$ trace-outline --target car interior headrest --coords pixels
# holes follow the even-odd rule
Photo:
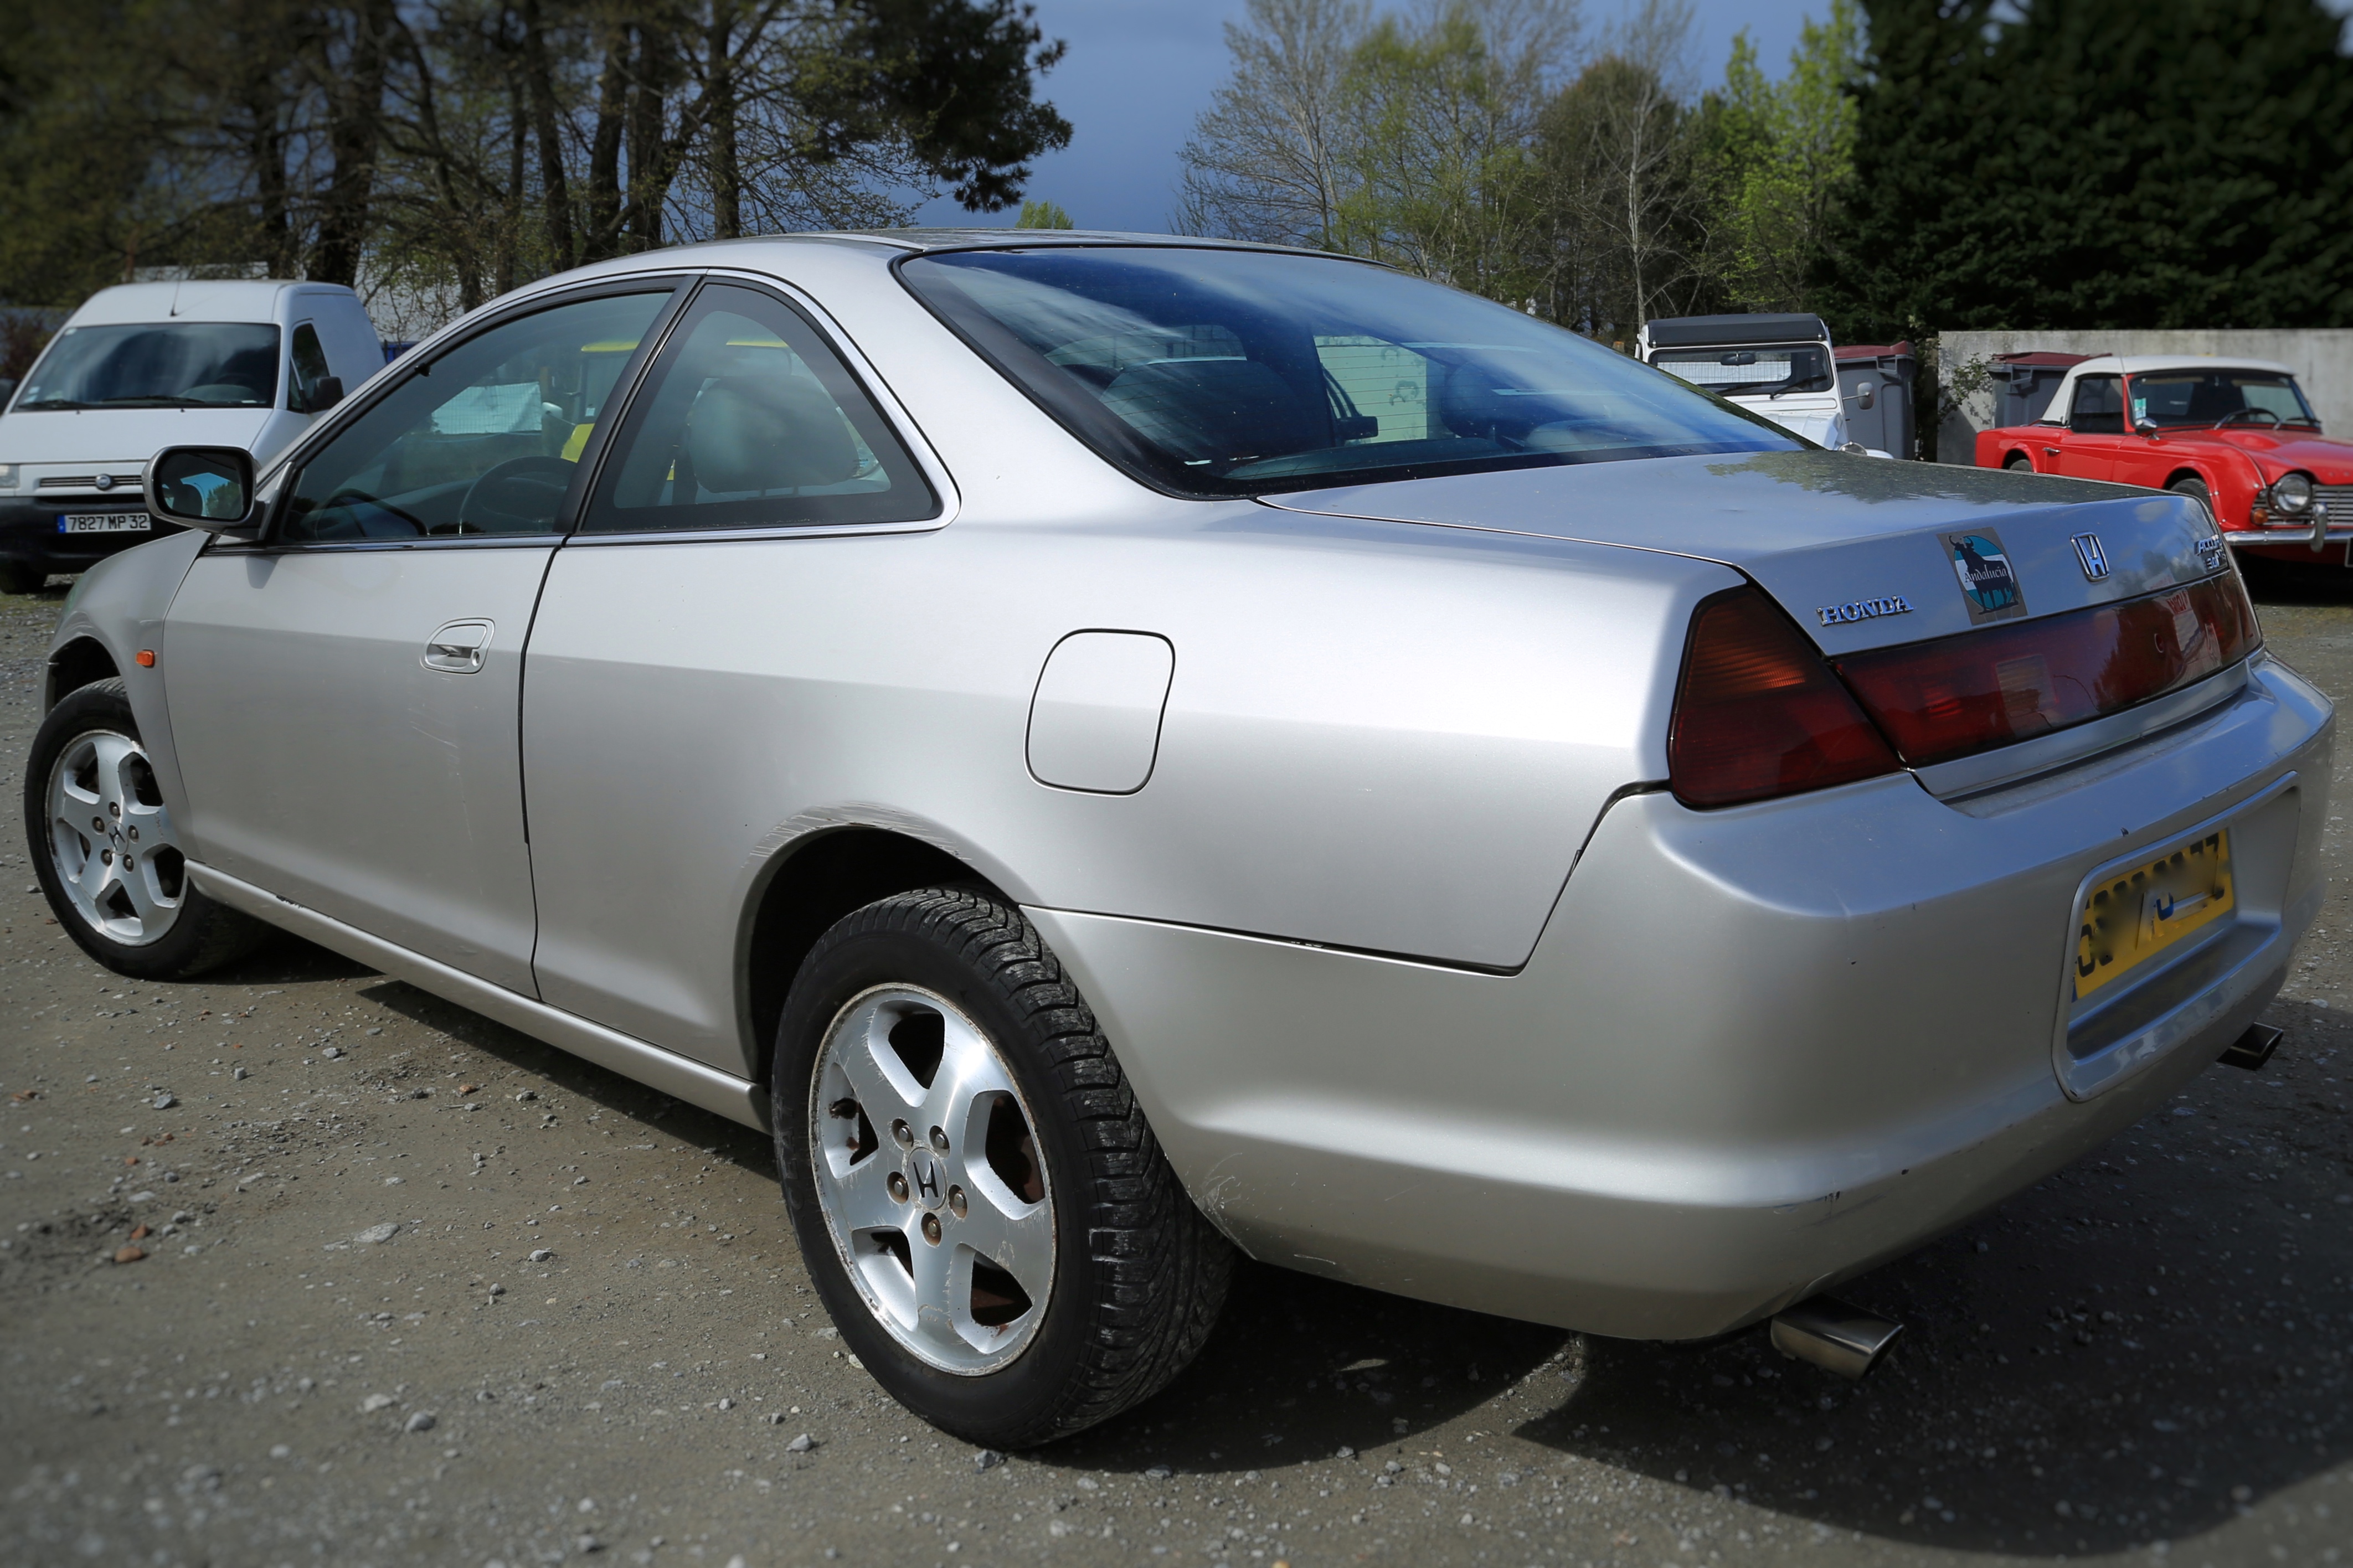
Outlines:
[[[1120,372],[1103,395],[1104,405],[1149,440],[1173,453],[1220,460],[1287,455],[1331,444],[1328,410],[1305,405],[1297,390],[1269,366],[1252,360],[1202,358],[1162,361],[1131,366]]]
[[[708,492],[738,494],[837,484],[853,478],[860,461],[855,438],[842,413],[818,383],[801,374],[722,378],[702,388],[687,421],[686,444],[695,479]]]

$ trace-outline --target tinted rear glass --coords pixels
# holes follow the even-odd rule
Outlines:
[[[1493,468],[1683,455],[1797,449],[1805,444],[1740,408],[1567,331],[1493,302],[1379,267],[1335,258],[1209,248],[1076,247],[947,253],[902,262],[905,281],[1004,373],[1104,457],[1162,488],[1197,496],[1245,495]]]
[[[279,329],[269,324],[182,322],[68,328],[44,355],[13,405],[14,411],[150,406],[268,406],[275,402],[279,377]]]
[[[1684,381],[1725,395],[1774,395],[1785,394],[1831,391],[1831,352],[1820,343],[1713,348],[1674,348],[1653,351],[1651,363]]]

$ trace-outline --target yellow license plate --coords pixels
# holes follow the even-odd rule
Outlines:
[[[2089,896],[2078,936],[2073,994],[2080,999],[2110,984],[2233,910],[2235,899],[2228,832],[2220,830],[2105,879]]]

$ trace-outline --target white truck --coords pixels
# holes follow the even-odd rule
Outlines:
[[[1831,334],[1821,318],[1810,313],[1709,315],[1651,320],[1637,337],[1637,355],[1642,361],[1752,410],[1789,431],[1835,451],[1851,446]]]
[[[75,311],[6,399],[0,419],[0,592],[32,592],[52,574],[78,573],[102,557],[170,530],[150,519],[141,496],[146,459],[164,447],[192,444],[244,447],[264,460],[385,363],[383,346],[357,295],[342,286],[277,280],[190,281],[123,285],[100,290]]]

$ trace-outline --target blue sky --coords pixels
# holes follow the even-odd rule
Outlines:
[[[1029,194],[1059,202],[1082,227],[1159,231],[1165,229],[1178,171],[1176,154],[1196,116],[1228,73],[1222,23],[1243,13],[1243,0],[1035,0],[1039,20],[1049,35],[1070,42],[1070,55],[1044,81],[1044,91],[1075,128],[1071,148],[1039,161]],[[1751,29],[1768,73],[1780,75],[1805,17],[1827,14],[1829,0],[1696,0],[1696,68],[1704,83],[1719,81],[1733,37],[1743,26]],[[918,221],[944,225],[999,224],[1010,219],[968,215],[950,200],[929,203]],[[1586,0],[1588,26],[1609,25],[1623,14],[1623,0]]]

